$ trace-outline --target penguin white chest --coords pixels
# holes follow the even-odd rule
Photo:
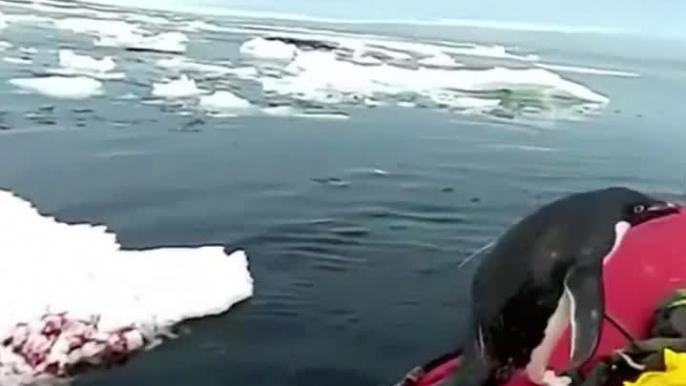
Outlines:
[[[615,240],[613,245],[609,253],[605,256],[603,260],[603,264],[607,264],[612,258],[616,253],[623,240],[631,226],[628,222],[620,221],[615,226]]]

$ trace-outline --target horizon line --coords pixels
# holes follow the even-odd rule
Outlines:
[[[497,20],[449,18],[425,19],[408,19],[404,18],[388,19],[352,19],[348,18],[316,16],[296,13],[261,11],[242,9],[229,9],[208,5],[199,5],[193,6],[164,4],[149,2],[144,5],[119,3],[112,0],[95,0],[79,1],[73,0],[76,2],[97,5],[167,12],[178,12],[198,15],[238,17],[252,19],[268,19],[286,21],[301,21],[317,23],[352,25],[412,25],[479,28],[497,30],[508,30],[528,32],[541,32],[583,34],[605,34],[612,35],[641,33],[641,31],[632,29],[608,28],[593,26],[580,26]]]

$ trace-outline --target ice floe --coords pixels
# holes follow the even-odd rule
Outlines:
[[[30,64],[33,62],[29,59],[14,57],[7,56],[2,58],[3,61],[7,63],[19,65],[25,65]]]
[[[423,66],[429,67],[450,68],[454,68],[462,66],[462,65],[456,62],[453,58],[448,55],[441,53],[425,58],[419,60],[418,63]]]
[[[94,58],[87,55],[81,55],[74,52],[73,50],[64,49],[59,51],[59,61],[61,66],[74,69],[75,70],[81,70],[87,72],[108,72],[114,70],[117,66],[113,58],[109,56],[99,59]]]
[[[358,65],[348,61],[340,60],[334,52],[318,51],[302,51],[283,69],[283,75],[279,77],[267,76],[259,78],[264,91],[293,97],[294,99],[325,103],[356,103],[367,98],[382,97],[393,97],[409,93],[422,97],[439,104],[453,104],[457,107],[466,101],[462,97],[482,97],[474,94],[491,94],[502,97],[517,97],[517,93],[542,99],[556,97],[601,104],[607,103],[609,98],[591,90],[585,86],[563,78],[557,74],[547,70],[535,68],[515,69],[500,67],[481,69],[406,68],[391,65],[369,66]],[[508,92],[503,96],[503,89]]]
[[[152,88],[152,95],[158,97],[173,99],[174,98],[184,98],[196,96],[204,92],[198,88],[195,80],[188,78],[185,74],[179,78],[165,83],[153,83]]]
[[[241,54],[249,57],[282,61],[289,61],[294,58],[298,50],[294,45],[281,42],[282,41],[268,40],[261,38],[256,38],[247,41],[241,45],[240,50]]]
[[[85,76],[101,80],[120,80],[125,78],[124,72],[111,72],[118,66],[113,58],[109,56],[99,59],[83,54],[79,54],[69,49],[63,49],[58,52],[58,60],[61,67],[46,69],[46,73],[51,75],[66,76]]]
[[[7,274],[0,284],[0,290],[9,296],[4,297],[0,317],[0,386],[34,385],[40,382],[54,383],[68,377],[81,366],[113,365],[143,349],[159,344],[165,336],[172,336],[170,328],[184,320],[223,313],[239,302],[253,296],[253,279],[248,269],[247,255],[239,249],[228,255],[221,246],[181,247],[165,247],[140,251],[122,249],[115,236],[104,227],[83,223],[70,225],[40,214],[31,204],[9,192],[0,189],[0,250],[3,257],[0,261],[0,269]]]
[[[208,111],[228,116],[246,112],[253,107],[251,103],[248,100],[244,99],[229,91],[216,91],[210,95],[200,97],[200,107]]]
[[[347,114],[338,112],[306,112],[291,106],[277,106],[273,107],[262,108],[262,112],[267,115],[277,117],[289,117],[306,118],[328,120],[346,120],[350,118]]]
[[[19,88],[24,91],[62,99],[84,99],[99,95],[104,94],[101,82],[93,78],[82,76],[73,77],[59,76],[50,76],[46,77],[26,78],[17,78],[9,80],[9,83]]]

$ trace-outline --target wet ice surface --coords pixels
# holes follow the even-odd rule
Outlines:
[[[168,106],[177,114],[188,116],[236,117],[247,116],[338,117],[353,114],[358,109],[394,106],[441,111],[502,121],[555,121],[584,119],[604,110],[613,97],[567,75],[579,73],[603,76],[633,76],[626,72],[547,63],[536,53],[492,44],[488,45],[457,41],[415,40],[390,36],[337,32],[325,29],[294,28],[253,19],[213,18],[184,14],[128,10],[102,6],[84,6],[56,1],[34,2],[3,1],[2,31],[3,49],[2,77],[19,92],[30,92],[58,98],[102,97],[125,105],[144,99],[148,106]]]

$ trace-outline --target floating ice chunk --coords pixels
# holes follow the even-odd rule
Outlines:
[[[184,76],[166,83],[153,83],[152,88],[152,95],[165,98],[184,98],[196,96],[203,92],[197,87],[196,82],[185,75]]]
[[[248,261],[244,252],[239,250],[227,256],[221,246],[190,248],[161,248],[142,251],[121,249],[114,235],[104,227],[87,224],[69,225],[41,215],[30,203],[0,189],[0,254],[0,270],[10,273],[0,283],[0,291],[5,294],[0,314],[0,384],[17,386],[35,384],[40,380],[53,384],[63,380],[76,365],[111,365],[146,347],[159,343],[173,325],[187,319],[219,314],[253,295],[253,279],[248,269]],[[32,289],[24,290],[28,284]]]
[[[364,104],[365,105],[369,107],[376,107],[384,105],[385,104],[381,101],[371,98],[365,98],[363,102]]]
[[[240,48],[241,55],[262,59],[265,59],[281,61],[291,61],[296,55],[298,50],[296,46],[279,41],[269,40],[262,38],[254,38],[243,43]]]
[[[227,32],[227,29],[225,27],[221,27],[204,21],[197,20],[193,20],[185,23],[183,29],[196,32],[198,31],[221,32]]]
[[[519,150],[535,152],[551,152],[558,151],[558,149],[549,147],[530,145],[505,144],[504,144],[488,144],[481,146],[483,147],[495,149],[514,150]]]
[[[608,98],[593,91],[582,85],[563,78],[552,72],[542,69],[511,69],[500,67],[488,69],[462,69],[420,68],[416,70],[389,65],[371,66],[364,66],[338,59],[334,53],[317,51],[307,52],[301,51],[284,69],[285,76],[277,77],[263,77],[259,79],[265,91],[300,99],[325,103],[355,102],[374,97],[377,94],[396,96],[405,93],[413,93],[430,98],[447,93],[457,96],[461,93],[488,92],[500,92],[505,89],[515,94],[519,92],[532,93],[541,97],[556,96],[574,99],[580,101],[604,104],[608,102]]]
[[[468,109],[486,109],[496,107],[500,105],[500,100],[464,96],[460,96],[455,99],[454,103],[450,105],[457,108]]]
[[[0,51],[2,51],[12,47],[14,46],[10,43],[5,41],[0,41]]]
[[[70,68],[78,71],[103,73],[111,71],[116,68],[116,64],[112,57],[108,56],[99,60],[90,56],[77,54],[73,50],[64,49],[59,51],[59,60],[61,67]]]
[[[84,99],[103,94],[102,84],[100,81],[87,77],[73,77],[51,76],[49,77],[27,78],[17,78],[7,81],[11,84],[25,91],[40,94],[51,97],[63,99]]]
[[[267,115],[282,117],[293,116],[301,113],[301,111],[296,109],[291,106],[276,106],[272,107],[263,108],[261,111]]]
[[[140,98],[136,95],[130,92],[129,92],[117,98],[117,99],[122,100],[136,100]]]
[[[8,57],[3,57],[3,61],[7,63],[21,65],[31,64],[33,62],[29,59],[27,59],[16,57],[12,57],[6,56]]]
[[[171,58],[165,58],[157,60],[156,63],[160,67],[172,69],[214,73],[223,74],[227,68],[222,66],[204,64],[195,62],[181,57],[173,57]]]
[[[78,54],[71,50],[66,49],[59,51],[59,60],[61,68],[51,69],[46,70],[47,74],[65,76],[86,76],[101,80],[120,80],[125,78],[125,74],[120,72],[116,73],[111,71],[115,69],[117,65],[113,58],[108,56],[101,59],[97,59],[86,55]]]
[[[322,113],[304,112],[291,106],[277,106],[275,107],[268,107],[261,110],[264,114],[276,117],[291,117],[306,118],[328,120],[345,120],[349,119],[349,115],[338,112]]]
[[[451,57],[443,53],[438,53],[438,54],[425,58],[419,60],[418,63],[423,66],[431,67],[454,68],[462,65],[458,63]]]
[[[210,95],[201,97],[200,100],[200,106],[206,110],[214,112],[232,114],[245,111],[252,108],[252,104],[248,101],[240,97],[229,91],[217,91]]]
[[[156,35],[148,36],[140,35],[135,33],[129,34],[125,34],[114,36],[102,36],[93,43],[97,46],[114,47],[122,47],[129,50],[162,52],[169,53],[185,53],[189,40],[187,36],[180,32],[165,32]]]

